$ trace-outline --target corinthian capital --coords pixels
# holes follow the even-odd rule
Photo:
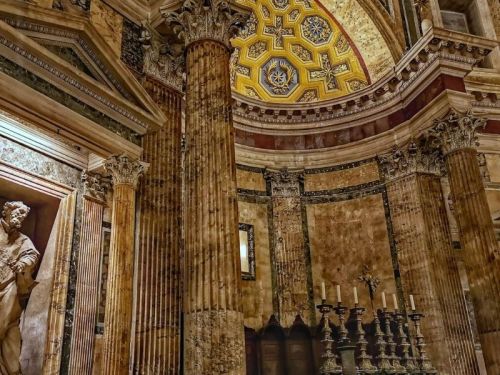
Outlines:
[[[442,155],[439,149],[431,148],[427,140],[423,139],[418,142],[412,141],[407,145],[402,147],[394,146],[393,150],[387,154],[379,156],[379,161],[383,175],[387,181],[389,181],[415,173],[423,173],[441,175],[444,167]]]
[[[129,185],[136,189],[138,184],[139,179],[147,170],[147,164],[131,158],[125,155],[120,155],[116,156],[112,156],[106,160],[104,165],[107,172],[109,172],[112,178],[113,185]]]
[[[85,171],[82,174],[82,181],[84,184],[84,192],[85,196],[98,201],[102,203],[106,201],[106,195],[110,187],[111,183],[110,179],[97,173],[93,173]]]
[[[173,27],[174,32],[178,34],[179,38],[184,41],[186,46],[196,41],[206,39],[219,41],[229,48],[231,48],[230,39],[236,35],[243,26],[248,16],[234,10],[230,7],[229,2],[222,0],[185,0],[182,7],[179,11],[174,12],[166,10],[162,10],[162,14],[167,24]]]
[[[184,55],[176,56],[168,44],[164,41],[162,36],[147,22],[143,21],[140,40],[143,44],[144,56],[144,65],[143,70],[145,74],[150,76],[179,91],[183,90]]]
[[[485,128],[487,119],[476,117],[470,110],[465,113],[461,113],[453,109],[443,118],[435,120],[433,128],[429,131],[429,135],[433,138],[435,145],[442,148],[443,152],[446,154],[459,149],[470,148],[476,148],[478,145],[476,130],[479,128]]]
[[[303,182],[304,176],[302,172],[291,172],[286,169],[280,170],[275,172],[266,170],[264,174],[265,179],[270,183],[273,196],[300,196],[300,184]]]

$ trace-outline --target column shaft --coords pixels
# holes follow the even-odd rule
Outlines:
[[[413,173],[387,183],[387,188],[395,239],[397,244],[398,256],[402,283],[405,294],[415,294],[418,310],[425,314],[422,327],[433,363],[441,374],[479,374],[473,340],[462,290],[458,267],[453,252],[446,210],[439,177],[431,174]]]
[[[163,111],[167,118],[164,128],[143,137],[144,160],[150,164],[149,170],[142,183],[139,192],[139,232],[137,280],[136,322],[134,372],[141,374],[165,374],[176,375],[180,373],[181,303],[181,266],[180,262],[181,238],[181,116],[182,94],[160,82],[148,77],[143,84],[150,95]]]
[[[92,374],[96,323],[99,294],[100,266],[101,258],[102,226],[104,203],[84,196],[78,265],[77,282],[75,301],[75,315],[74,319],[69,368],[70,374]]]
[[[477,152],[471,148],[461,148],[448,153],[446,160],[446,164],[449,174],[450,187],[464,255],[464,260],[470,285],[470,289],[476,315],[478,328],[487,369],[489,374],[496,374],[500,372],[500,257],[489,208],[477,158]]]
[[[185,257],[186,270],[185,285],[185,339],[184,368],[185,374],[245,374],[243,319],[241,304],[241,275],[240,271],[234,134],[231,109],[232,103],[229,74],[229,49],[222,43],[210,40],[199,40],[187,46],[186,133],[187,150],[186,154]]]
[[[103,362],[101,371],[102,375],[121,375],[128,374],[130,370],[131,329],[132,323],[133,301],[134,257],[135,222],[135,194],[139,178],[144,172],[146,168],[143,164],[126,156],[112,156],[106,161],[105,166],[112,176],[114,189],[112,211],[112,225],[109,256],[107,291],[105,310],[105,321],[103,343]]]

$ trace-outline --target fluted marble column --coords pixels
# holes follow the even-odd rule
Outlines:
[[[145,58],[143,86],[165,115],[166,121],[162,128],[146,134],[142,140],[144,162],[149,163],[149,169],[140,185],[138,197],[138,257],[137,272],[136,325],[134,352],[134,374],[149,375],[179,375],[181,366],[181,273],[181,218],[182,209],[181,200],[182,194],[181,163],[182,77],[182,59],[165,53],[160,53],[160,48],[165,46],[164,42],[154,29],[147,26],[144,30],[143,35]]]
[[[214,0],[207,2],[195,0],[186,3],[179,13],[165,14],[167,23],[174,27],[186,44],[186,142],[185,177],[186,200],[185,205],[185,245],[184,338],[184,373],[189,375],[214,374],[240,375],[245,373],[244,327],[241,300],[241,272],[240,268],[234,134],[231,106],[232,102],[229,70],[230,44],[229,40],[240,23],[241,17],[233,13],[226,2]]]
[[[463,259],[465,264],[475,311],[479,333],[488,374],[500,374],[500,255],[478,161],[476,129],[485,126],[486,120],[475,117],[471,112],[464,114],[452,110],[445,118],[437,120],[431,133],[444,152],[445,156],[452,198],[460,234],[460,239],[464,253]]]
[[[104,208],[106,204],[106,194],[110,185],[109,179],[98,174],[86,172],[81,176],[84,183],[84,193],[77,277],[76,282],[75,309],[69,368],[69,374],[92,374],[96,322],[99,296],[100,264],[101,260],[102,224]]]
[[[413,142],[403,147],[395,147],[391,153],[381,157],[381,167],[385,177],[397,251],[402,283],[405,295],[413,294],[419,310],[426,315],[422,328],[428,347],[428,352],[440,374],[451,374],[458,375],[479,373],[476,356],[456,259],[453,253],[452,242],[441,184],[440,176],[443,165],[441,152],[429,148],[425,141],[417,143]]]
[[[109,254],[108,279],[105,309],[105,319],[103,343],[103,361],[101,373],[105,375],[123,375],[129,373],[130,358],[133,299],[134,252],[136,191],[140,176],[144,173],[146,168],[145,164],[124,155],[119,156],[113,156],[106,160],[105,165],[106,170],[111,174],[113,185],[112,223],[111,238]]]

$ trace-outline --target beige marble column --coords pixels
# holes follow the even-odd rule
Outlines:
[[[409,145],[393,149],[392,153],[380,157],[382,170],[385,177],[392,221],[397,249],[402,284],[406,298],[413,293],[419,311],[425,314],[422,327],[432,362],[442,375],[479,374],[472,334],[469,322],[456,259],[453,253],[452,242],[440,177],[443,166],[441,152],[430,149],[424,141],[418,143],[412,142]]]
[[[82,178],[84,185],[84,191],[81,230],[76,287],[73,329],[72,336],[69,367],[69,374],[92,374],[96,322],[99,296],[100,267],[101,257],[102,228],[103,214],[106,203],[106,196],[110,183],[109,179],[98,174],[84,172]]]
[[[463,257],[470,286],[470,290],[477,320],[477,324],[488,374],[500,374],[500,255],[478,161],[476,129],[485,126],[486,120],[475,117],[471,112],[464,114],[452,110],[446,117],[437,121],[431,133],[444,152],[453,203],[460,234],[460,239],[464,253]]]
[[[138,199],[138,248],[136,318],[136,325],[134,355],[134,373],[156,375],[156,374],[175,375],[180,374],[181,362],[181,275],[181,219],[182,215],[181,144],[182,74],[178,74],[182,61],[166,54],[159,54],[157,48],[163,44],[154,30],[146,31],[150,34],[145,35],[145,77],[142,83],[149,95],[162,110],[167,119],[162,129],[146,134],[143,138],[144,159],[149,165],[148,173],[144,177],[139,190]]]
[[[270,185],[272,198],[273,242],[272,256],[273,268],[273,277],[275,288],[274,294],[275,296],[274,305],[282,326],[291,327],[298,313],[307,324],[312,324],[312,318],[315,310],[311,310],[311,303],[308,292],[308,267],[309,261],[306,255],[305,242],[302,221],[301,195],[300,186],[304,174],[300,172],[290,172],[285,170],[275,172],[266,171],[265,178]]]
[[[184,345],[184,373],[189,375],[214,374],[240,375],[245,373],[244,327],[241,300],[241,272],[240,268],[234,134],[229,68],[230,40],[242,18],[233,13],[226,2],[213,0],[207,3],[200,0],[193,0],[178,13],[165,14],[167,23],[177,31],[186,44],[186,71],[187,79],[186,92],[185,221],[185,236]]]
[[[111,238],[109,254],[108,279],[105,309],[105,319],[103,343],[103,362],[101,371],[102,375],[123,375],[129,373],[130,362],[131,336],[133,301],[134,249],[135,229],[135,195],[139,179],[146,169],[145,164],[124,155],[111,157],[105,161],[105,169],[111,174],[113,185],[112,223]]]

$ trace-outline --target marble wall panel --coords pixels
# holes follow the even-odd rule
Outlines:
[[[245,169],[237,168],[237,185],[239,189],[259,191],[266,191],[266,182],[262,173],[260,172],[252,171]]]
[[[106,4],[101,0],[92,0],[90,10],[90,20],[103,38],[109,45],[111,49],[117,56],[121,55],[122,32],[123,22],[123,17]]]
[[[306,206],[311,256],[314,292],[314,298],[316,302],[320,300],[320,286],[322,281],[326,283],[328,301],[333,302],[337,300],[335,288],[337,284],[341,284],[343,301],[349,306],[353,306],[353,287],[357,286],[361,306],[370,306],[367,288],[357,280],[365,265],[371,269],[373,274],[381,280],[375,303],[376,307],[381,307],[380,292],[384,291],[389,295],[396,292],[396,285],[392,261],[390,245],[383,198],[381,193],[344,201],[310,204]]]
[[[489,4],[492,17],[497,37],[498,38],[500,38],[500,2],[497,0],[488,0],[488,4]]]
[[[246,326],[257,330],[264,327],[273,311],[273,299],[272,278],[270,258],[269,226],[268,223],[268,203],[255,203],[245,202],[240,200],[238,205],[239,209],[240,223],[253,225],[254,229],[256,272],[256,276],[255,280],[243,280],[242,285],[244,320]]]
[[[500,182],[500,155],[496,154],[485,154],[486,164],[489,174],[491,183],[492,182]]]
[[[363,163],[358,166],[341,169],[334,169],[330,171],[327,170],[323,173],[306,173],[304,183],[304,187],[305,191],[316,191],[331,190],[355,186],[380,180],[379,170],[376,161],[371,161],[367,163]]]

